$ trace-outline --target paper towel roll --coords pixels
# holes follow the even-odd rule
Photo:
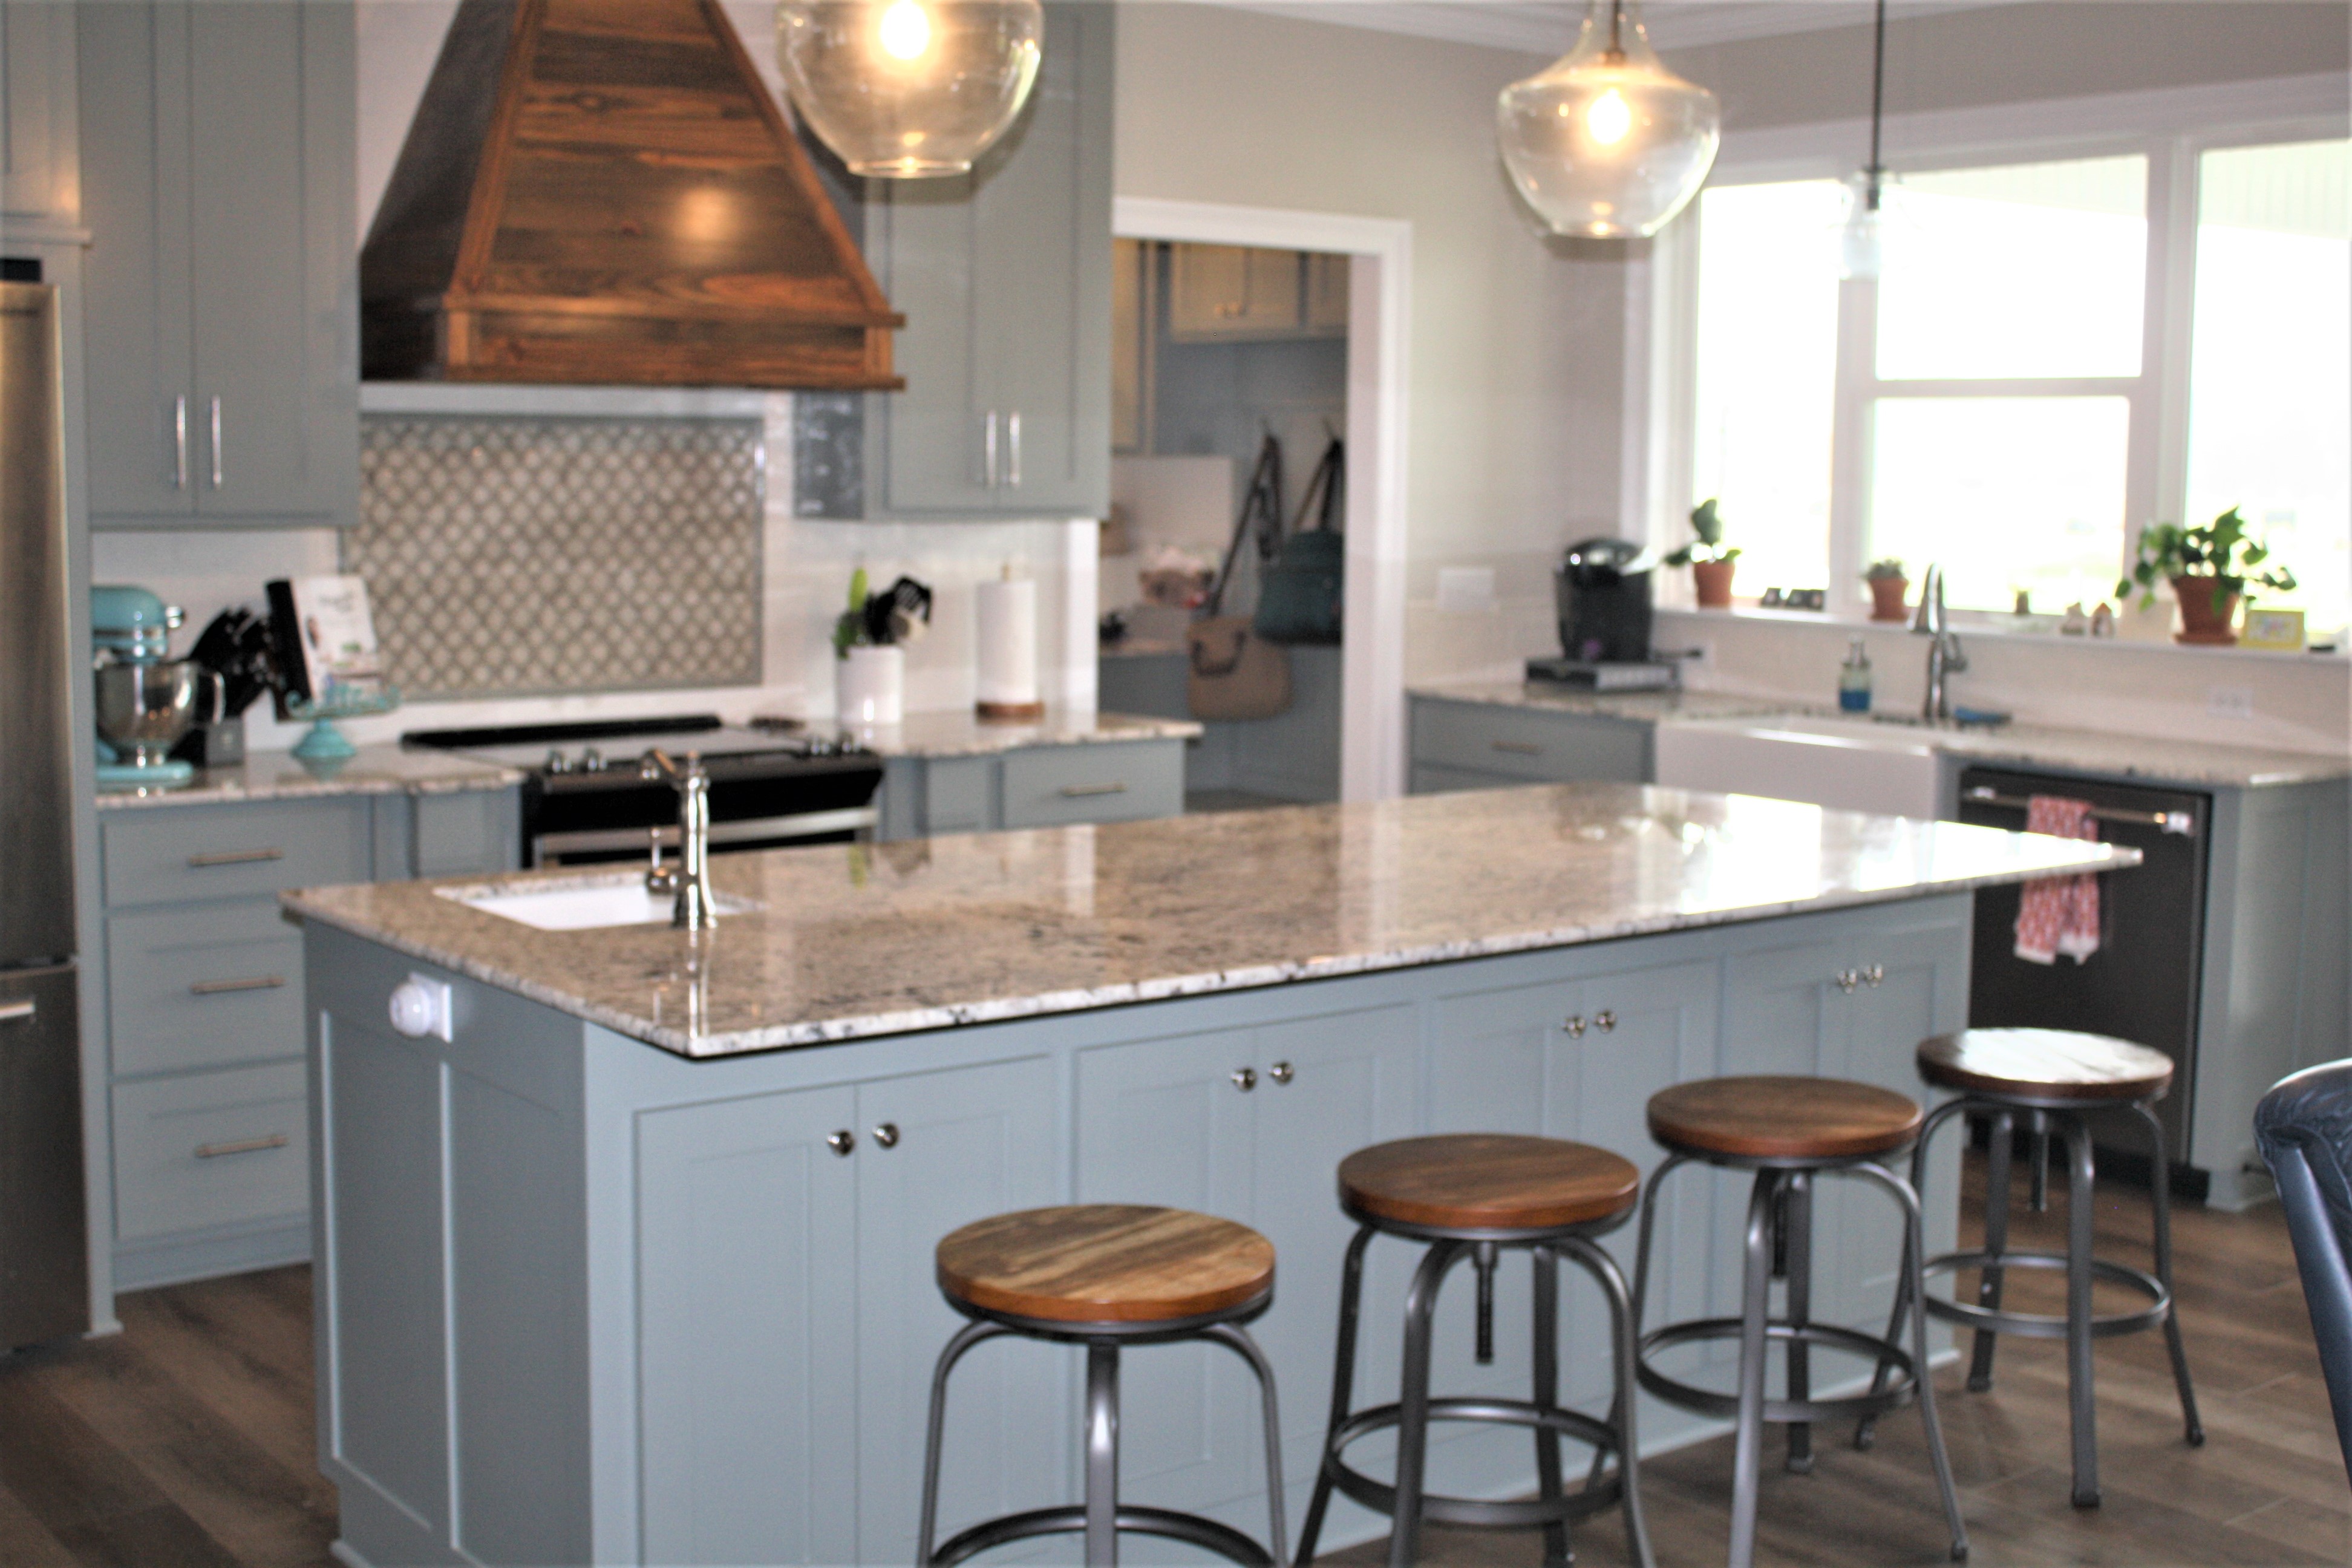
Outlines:
[[[1038,684],[1036,591],[1034,579],[1008,579],[977,584],[975,590],[977,660],[976,707],[981,718],[1007,720],[1036,719],[1044,716]]]

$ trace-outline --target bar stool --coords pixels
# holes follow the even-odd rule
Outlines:
[[[1274,1373],[1242,1323],[1265,1310],[1273,1297],[1275,1254],[1270,1242],[1245,1226],[1197,1213],[1150,1206],[1094,1205],[1044,1208],[996,1215],[965,1226],[941,1240],[936,1253],[936,1279],[949,1304],[973,1321],[952,1336],[935,1366],[929,1410],[919,1550],[921,1565],[951,1564],[1005,1542],[1047,1534],[1083,1533],[1087,1565],[1116,1565],[1120,1531],[1180,1540],[1252,1568],[1282,1568],[1286,1558],[1279,1427]],[[1014,1513],[969,1527],[933,1550],[949,1372],[968,1350],[988,1339],[1014,1334],[1086,1346],[1088,1356],[1085,1503]],[[1249,1364],[1261,1387],[1271,1531],[1271,1551],[1217,1521],[1160,1508],[1120,1505],[1118,1493],[1118,1373],[1122,1347],[1202,1339],[1227,1346]]]
[[[1639,1496],[1633,1391],[1633,1323],[1630,1295],[1614,1261],[1591,1239],[1615,1228],[1632,1213],[1641,1184],[1637,1168],[1614,1153],[1581,1143],[1529,1136],[1461,1134],[1409,1139],[1360,1149],[1342,1161],[1338,1174],[1341,1208],[1360,1226],[1345,1256],[1330,1423],[1297,1562],[1309,1563],[1333,1489],[1393,1519],[1389,1560],[1393,1568],[1416,1563],[1423,1521],[1487,1528],[1543,1527],[1548,1564],[1570,1563],[1569,1524],[1612,1505],[1622,1504],[1632,1553],[1642,1568],[1654,1564]],[[1528,1249],[1534,1263],[1533,1396],[1531,1400],[1430,1397],[1431,1323],[1443,1280],[1466,1257],[1477,1271],[1477,1361],[1492,1362],[1493,1273],[1500,1248]],[[1535,1500],[1494,1501],[1431,1495],[1423,1488],[1428,1426],[1432,1420],[1498,1423],[1530,1427],[1535,1435],[1539,1494]],[[1376,1234],[1428,1243],[1406,1297],[1401,1401],[1357,1412],[1350,1409],[1364,1255]],[[1612,1313],[1616,1392],[1610,1419],[1599,1420],[1557,1405],[1558,1258],[1572,1258],[1600,1284]],[[1344,1450],[1361,1436],[1391,1426],[1398,1428],[1397,1482],[1385,1486],[1345,1464]],[[1564,1434],[1595,1447],[1591,1473],[1578,1492],[1563,1493],[1559,1438]]]
[[[2174,1065],[2158,1050],[2074,1030],[1974,1029],[1926,1040],[1916,1049],[1918,1071],[1927,1083],[1958,1092],[1927,1117],[1912,1162],[1914,1185],[1922,1180],[1931,1134],[1955,1115],[1990,1119],[1985,1247],[1927,1259],[1924,1274],[1980,1269],[1977,1302],[1926,1299],[1929,1314],[1976,1330],[1968,1386],[1976,1393],[1990,1389],[1997,1334],[2067,1340],[2074,1507],[2099,1506],[2092,1340],[2163,1327],[2190,1446],[2205,1442],[2172,1295],[2168,1152],[2163,1128],[2150,1108],[2168,1091]],[[2155,1274],[2094,1257],[2094,1142],[2085,1113],[2100,1110],[2130,1110],[2144,1122],[2152,1141],[2151,1188]],[[2053,1126],[2066,1145],[2069,1182],[2068,1235],[2064,1255],[2011,1251],[2007,1238],[2013,1137],[2021,1119],[2033,1140],[2030,1205],[2036,1213],[2046,1207],[2046,1146]],[[2010,1267],[2065,1270],[2068,1310],[2062,1316],[2002,1310],[2004,1271]],[[2150,1304],[2137,1310],[2101,1314],[2093,1310],[2093,1280],[2102,1278],[2146,1295]],[[1860,1446],[1869,1443],[1867,1424],[1856,1433]]]
[[[1863,1082],[1812,1077],[1748,1076],[1700,1080],[1670,1087],[1647,1102],[1649,1130],[1669,1154],[1654,1173],[1643,1200],[1634,1298],[1637,1329],[1645,1305],[1657,1197],[1672,1172],[1691,1162],[1756,1173],[1747,1213],[1741,1316],[1673,1322],[1638,1335],[1637,1374],[1641,1387],[1665,1402],[1706,1415],[1736,1417],[1735,1478],[1728,1560],[1732,1568],[1749,1568],[1754,1557],[1763,1424],[1788,1426],[1788,1468],[1803,1474],[1812,1468],[1810,1425],[1815,1421],[1878,1414],[1916,1400],[1925,1420],[1930,1457],[1951,1532],[1950,1555],[1964,1560],[1968,1542],[1935,1406],[1918,1271],[1923,1247],[1920,1211],[1914,1187],[1877,1162],[1911,1146],[1923,1124],[1920,1108],[1906,1096]],[[1890,1331],[1884,1338],[1811,1320],[1812,1197],[1816,1175],[1858,1174],[1892,1196],[1902,1213],[1905,1229],[1897,1310],[1907,1301],[1913,1347],[1906,1353]],[[1687,1343],[1728,1338],[1739,1342],[1737,1394],[1727,1394],[1673,1379],[1653,1365],[1656,1352]],[[1875,1360],[1880,1371],[1868,1393],[1834,1398],[1811,1396],[1810,1352],[1817,1345]],[[1767,1351],[1776,1342],[1786,1349],[1787,1398],[1770,1400],[1765,1394]],[[1770,1282],[1786,1279],[1786,1315],[1776,1319],[1769,1312]]]

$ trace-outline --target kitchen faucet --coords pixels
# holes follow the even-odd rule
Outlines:
[[[709,826],[709,777],[698,754],[688,753],[682,766],[659,748],[650,748],[640,760],[640,776],[648,782],[667,782],[678,792],[681,845],[679,863],[674,870],[661,864],[658,837],[653,843],[654,864],[646,877],[648,889],[656,892],[675,889],[672,923],[675,928],[697,931],[715,924],[717,910],[706,879]]]
[[[1945,599],[1944,574],[1938,563],[1928,565],[1910,630],[1931,638],[1927,655],[1926,689],[1922,710],[1923,718],[1931,724],[1951,720],[1948,677],[1968,670],[1968,661],[1957,634],[1950,630]]]

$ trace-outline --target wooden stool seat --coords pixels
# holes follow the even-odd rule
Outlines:
[[[1908,1097],[1876,1086],[1850,1080],[1814,1077],[1760,1075],[1708,1079],[1673,1086],[1653,1096],[1646,1110],[1652,1135],[1668,1147],[1698,1154],[1742,1159],[1811,1161],[1868,1157],[1904,1148],[1916,1139],[1923,1120],[1922,1109]]]
[[[950,1300],[989,1313],[1068,1324],[1172,1322],[1240,1310],[1271,1292],[1275,1269],[1275,1248],[1262,1235],[1237,1223],[1193,1212],[1143,1205],[1086,1205],[1042,1208],[994,1215],[965,1226],[940,1241],[936,1255],[936,1280]]]
[[[1916,1049],[1917,1068],[1926,1082],[1947,1089],[2071,1103],[2147,1100],[2160,1098],[2168,1089],[2174,1068],[2170,1058],[2154,1049],[2112,1037],[2075,1031],[2033,1028],[1986,1028],[1923,1040]]]
[[[1454,1231],[1544,1231],[1605,1221],[1629,1211],[1639,1199],[1640,1172],[1632,1163],[1609,1151],[1572,1142],[1531,1136],[1475,1133],[1412,1138],[1368,1147],[1346,1156],[1338,1171],[1342,1206],[1362,1216],[1419,1227]]]

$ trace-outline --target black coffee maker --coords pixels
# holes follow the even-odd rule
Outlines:
[[[1652,658],[1652,573],[1658,561],[1641,544],[1616,538],[1591,538],[1571,545],[1555,574],[1556,604],[1563,656],[1528,660],[1528,678],[1602,689],[1662,689],[1674,684],[1674,670]]]

